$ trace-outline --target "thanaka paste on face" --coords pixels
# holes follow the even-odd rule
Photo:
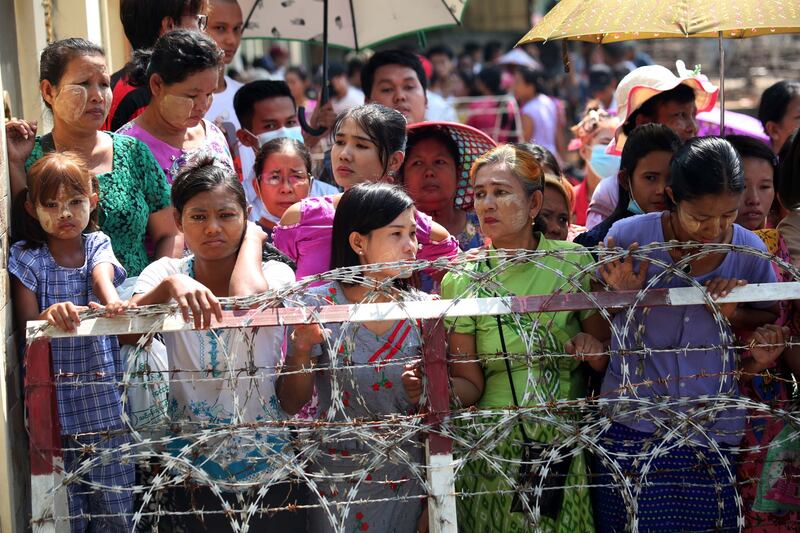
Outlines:
[[[58,224],[64,221],[71,221],[75,226],[81,232],[88,226],[91,209],[91,203],[89,197],[72,193],[68,193],[62,184],[58,190],[56,196],[48,201],[57,205],[51,207],[47,207],[41,204],[37,203],[35,207],[36,217],[42,227],[47,234],[53,236],[58,236]],[[73,204],[72,201],[80,198],[80,203]]]
[[[103,84],[99,88],[100,105],[103,111],[103,121],[107,116],[111,108],[112,98],[112,92],[110,87],[106,85],[108,69],[102,56],[82,56],[71,60],[67,72],[60,82],[62,86],[58,94],[53,100],[52,106],[54,113],[60,118],[68,122],[76,122],[80,120],[86,111],[87,107],[94,108],[94,105],[89,105],[89,91],[81,83],[96,81],[98,76],[103,80]]]
[[[194,105],[193,99],[186,97],[168,94],[159,102],[159,109],[163,117],[168,123],[175,124],[182,124],[188,121],[191,116]]]
[[[495,198],[496,208],[495,218],[503,222],[503,226],[507,229],[509,233],[516,234],[526,226],[530,226],[532,222],[530,198],[526,197],[518,181],[504,165],[491,165],[480,169],[476,178],[476,186],[479,179],[485,176],[488,183],[494,182],[498,184],[504,183],[510,188],[515,190],[519,189],[518,193],[503,195]],[[485,215],[484,209],[479,209],[480,200],[476,198],[475,203],[479,219],[483,219]],[[497,178],[492,179],[499,172],[509,173],[510,179]]]
[[[66,122],[78,122],[85,112],[88,99],[88,93],[85,87],[77,85],[65,84],[53,101],[53,113]]]

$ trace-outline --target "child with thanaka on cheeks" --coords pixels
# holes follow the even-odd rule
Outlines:
[[[8,266],[11,278],[15,311],[20,325],[32,320],[44,320],[64,331],[74,331],[80,323],[79,311],[105,305],[107,316],[118,314],[127,308],[127,303],[120,300],[116,289],[125,279],[126,273],[114,255],[108,236],[97,230],[98,180],[84,169],[86,164],[73,154],[53,152],[37,160],[28,173],[25,212],[17,218],[23,222],[18,234],[24,238],[12,246]],[[118,452],[109,452],[129,442],[125,433],[108,436],[108,432],[124,430],[123,411],[117,379],[123,375],[118,342],[114,336],[52,338],[51,345],[65,472],[71,472],[85,461],[97,461],[80,476],[96,486],[123,488],[116,492],[91,488],[81,482],[68,484],[69,512],[74,530],[105,526],[115,531],[130,530],[129,521],[132,505],[132,493],[124,489],[134,483],[133,465],[122,463]],[[101,451],[111,453],[100,462],[96,457]],[[95,452],[77,453],[90,446]],[[85,518],[92,515],[104,515],[104,518]]]

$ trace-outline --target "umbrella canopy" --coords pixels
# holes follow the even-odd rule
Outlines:
[[[769,143],[769,138],[764,132],[761,122],[752,116],[727,110],[724,113],[724,130],[721,134],[726,135],[733,134],[744,135],[758,139],[766,143]],[[721,122],[720,109],[717,107],[709,111],[699,112],[696,117],[698,124],[698,136],[720,134],[720,125]]]
[[[330,12],[328,18],[329,26],[328,45],[356,49],[372,46],[395,37],[424,30],[459,24],[468,0],[328,0]],[[240,0],[240,4],[249,22],[246,31],[246,37],[323,42],[323,0]]]
[[[702,37],[744,38],[782,33],[792,33],[800,30],[800,3],[796,0],[561,0],[545,17],[522,38],[519,44],[558,39],[578,40],[602,43],[630,40],[661,38]]]

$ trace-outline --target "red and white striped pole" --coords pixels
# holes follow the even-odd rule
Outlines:
[[[65,533],[70,530],[67,488],[62,484],[64,468],[54,378],[53,374],[49,338],[43,337],[35,340],[27,347],[25,358],[25,400],[29,438],[29,454],[31,474],[32,525],[34,532],[43,533]]]

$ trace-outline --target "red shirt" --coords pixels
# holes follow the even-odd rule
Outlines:
[[[574,205],[574,224],[581,226],[585,226],[586,222],[590,198],[589,197],[587,187],[587,182],[585,179],[580,184],[572,186],[575,198]]]
[[[123,69],[114,74],[111,79],[112,93],[112,104],[109,113],[102,127],[104,131],[116,131],[128,122],[136,118],[142,113],[149,103],[152,97],[149,87],[145,86],[141,87],[137,87],[133,86],[128,83],[128,78]]]

